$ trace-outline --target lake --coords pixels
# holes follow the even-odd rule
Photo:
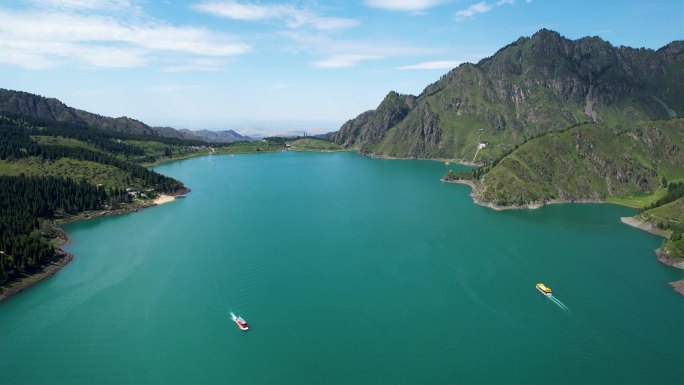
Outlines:
[[[636,214],[635,209],[603,204],[550,205],[541,209],[498,212],[472,203],[467,186],[441,183],[439,179],[450,167],[440,162],[372,159],[352,153],[285,153],[223,156],[203,157],[158,166],[155,170],[183,181],[193,191],[184,199],[129,215],[101,218],[67,225],[72,243],[65,248],[77,258],[55,276],[0,305],[0,384],[211,384],[411,383],[676,384],[684,379],[684,301],[666,283],[684,277],[684,272],[659,264],[653,253],[663,239],[620,223],[620,217]],[[242,314],[252,329],[242,333],[230,319],[230,310]],[[556,301],[546,298],[534,288],[541,281],[553,289]]]

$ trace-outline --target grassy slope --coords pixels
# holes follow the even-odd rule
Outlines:
[[[0,161],[0,175],[17,175],[22,174],[36,176],[62,176],[67,175],[76,179],[85,179],[94,184],[101,184],[108,188],[113,187],[125,188],[130,187],[142,188],[143,184],[138,180],[130,177],[123,171],[115,167],[92,162],[64,158],[51,162],[33,157],[12,161]],[[123,143],[142,148],[146,155],[126,158],[123,154],[111,153],[100,149],[90,143],[71,138],[44,136],[32,136],[33,140],[42,145],[56,145],[83,148],[94,151],[104,153],[117,158],[146,166],[151,166],[167,161],[181,159],[208,154],[208,149],[203,149],[182,145],[170,145],[153,141],[127,140]],[[165,156],[164,151],[169,147],[172,151],[172,157]],[[148,162],[151,157],[155,162]]]
[[[238,142],[222,147],[216,149],[217,153],[222,154],[256,153],[259,152],[273,152],[286,150],[284,144],[276,143],[270,141],[262,140],[260,141]]]
[[[44,145],[54,145],[76,147],[88,149],[88,150],[104,152],[99,149],[95,146],[89,143],[84,142],[76,139],[60,137],[42,136],[32,136],[32,139],[38,143]]]
[[[672,202],[646,211],[642,213],[641,218],[646,220],[659,227],[664,225],[667,227],[677,226],[681,228],[684,224],[684,196]],[[673,237],[666,242],[661,249],[666,255],[672,258],[684,259],[684,239],[676,239]]]
[[[207,154],[208,150],[204,149],[199,149],[191,146],[181,145],[173,145],[152,141],[125,140],[124,143],[138,147],[143,149],[145,153],[145,157],[127,159],[130,161],[137,163],[146,163],[149,156],[155,158],[157,162],[162,162],[166,160],[178,159],[182,159],[194,156]],[[167,148],[171,150],[172,155],[171,157],[165,156],[165,151]]]
[[[527,142],[503,159],[485,175],[476,191],[476,197],[483,201],[505,206],[510,205],[520,205],[551,200],[604,200],[611,198],[617,203],[629,203],[633,206],[641,207],[663,195],[660,186],[661,177],[675,182],[682,173],[684,158],[679,149],[684,147],[681,133],[684,129],[684,119],[675,119],[670,121],[649,122],[641,124],[632,129],[621,132],[594,124],[584,124],[560,133],[551,133]]]
[[[664,205],[645,211],[644,213],[664,220],[668,220],[677,222],[684,225],[684,198],[679,198],[679,199]]]
[[[96,185],[101,184],[106,188],[114,187],[121,188],[133,187],[142,188],[143,184],[138,180],[130,178],[127,173],[113,166],[105,165],[99,163],[88,161],[76,160],[69,158],[62,158],[55,161],[46,161],[37,157],[30,157],[11,162],[0,159],[0,175],[6,175],[15,176],[23,173],[28,176],[48,176],[61,177],[67,175],[75,179],[86,179],[91,183]]]
[[[143,187],[141,182],[130,177],[124,172],[115,167],[96,163],[65,158],[52,162],[46,162],[41,159],[33,157],[12,161],[0,161],[0,175],[17,175],[21,174],[37,176],[61,176],[68,175],[76,179],[86,179],[94,184],[102,184],[106,187],[134,187],[139,188]],[[112,156],[148,167],[168,161],[185,159],[190,157],[206,155],[210,153],[209,147],[204,148],[184,145],[171,145],[154,141],[124,140],[125,144],[132,145],[143,149],[145,155],[126,158],[123,154],[109,153],[98,148],[92,144],[71,138],[42,136],[35,136],[31,138],[42,145],[57,145],[83,148],[108,154]],[[226,154],[239,153],[249,153],[283,151],[285,148],[284,144],[267,141],[236,142],[216,148],[216,153]],[[303,138],[302,148],[317,150],[339,150],[340,147],[328,141]],[[164,155],[167,147],[172,153],[171,157]]]
[[[287,142],[291,149],[305,151],[338,151],[343,150],[340,146],[333,143],[329,141],[325,140],[310,138],[299,138],[295,140]]]
[[[125,140],[123,143],[141,148],[146,154],[142,156],[135,156],[127,158],[122,154],[109,153],[98,148],[92,144],[75,139],[62,137],[40,136],[34,136],[33,139],[40,144],[47,145],[60,145],[65,146],[78,147],[109,154],[120,159],[147,166],[161,163],[170,160],[183,159],[195,156],[208,154],[208,150],[185,145],[171,145],[154,141]],[[173,152],[171,157],[165,156],[165,151],[168,147]],[[149,162],[150,157],[156,160],[153,162]]]

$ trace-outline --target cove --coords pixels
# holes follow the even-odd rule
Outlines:
[[[0,384],[28,384],[351,383],[601,383],[680,384],[684,334],[684,305],[666,282],[682,278],[682,272],[657,263],[653,253],[662,239],[620,223],[620,217],[635,214],[633,209],[603,204],[551,205],[540,209],[498,212],[473,204],[467,186],[439,182],[448,166],[438,162],[370,159],[353,153],[287,153],[229,156],[196,158],[157,167],[158,171],[183,181],[193,191],[184,199],[133,214],[74,223],[66,227],[72,242],[66,249],[77,257],[57,275],[0,305]],[[539,281],[549,285],[566,310],[541,295],[534,287]],[[231,309],[249,320],[251,331],[242,333],[229,319]]]

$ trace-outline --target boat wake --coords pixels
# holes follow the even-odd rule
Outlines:
[[[548,295],[547,298],[549,298],[549,299],[563,310],[567,312],[569,309],[564,303],[552,295]]]

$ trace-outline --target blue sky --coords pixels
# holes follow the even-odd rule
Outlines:
[[[572,39],[596,35],[614,44],[656,49],[672,41],[684,39],[684,1],[441,0],[308,0],[284,2],[248,0],[3,0],[0,6],[0,86],[58,98],[69,105],[103,115],[132,117],[153,125],[167,125],[179,128],[235,129],[244,133],[298,131],[323,132],[335,130],[345,121],[377,106],[389,90],[415,94],[461,62],[475,62],[494,53],[502,46],[545,27]]]

